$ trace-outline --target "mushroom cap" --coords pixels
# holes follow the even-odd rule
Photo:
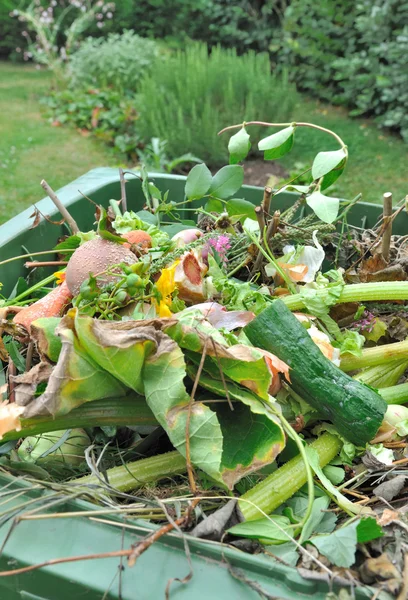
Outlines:
[[[129,264],[134,264],[137,260],[136,256],[129,250],[123,247],[123,245],[97,237],[89,241],[78,247],[71,257],[66,270],[66,282],[70,291],[74,296],[79,293],[81,285],[91,274],[96,275],[103,272],[109,267],[122,262]],[[99,279],[105,283],[114,282],[117,278],[112,275],[105,275]]]

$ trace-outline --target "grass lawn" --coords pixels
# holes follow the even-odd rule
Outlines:
[[[371,120],[351,119],[343,108],[323,105],[317,101],[305,99],[297,107],[293,120],[310,122],[327,128],[338,134],[348,146],[349,158],[345,171],[336,183],[327,191],[327,195],[336,195],[343,198],[351,199],[361,192],[363,201],[376,203],[382,201],[382,194],[389,191],[393,193],[394,204],[408,194],[407,164],[408,160],[408,145],[395,135],[390,135],[381,130]],[[291,169],[297,161],[305,164],[305,168],[310,167],[316,152],[338,148],[337,142],[325,133],[300,127],[295,133],[295,143],[292,151],[281,160],[284,167]]]
[[[39,99],[46,91],[51,82],[50,74],[32,67],[0,62],[0,224],[44,196],[40,183],[43,177],[56,190],[96,166],[116,166],[119,161],[112,151],[101,142],[82,136],[74,130],[66,127],[53,127],[46,122],[41,114]],[[361,192],[365,201],[381,202],[383,192],[392,191],[395,203],[408,194],[408,183],[405,175],[408,156],[408,145],[403,143],[398,137],[384,133],[372,121],[350,119],[343,109],[323,105],[316,101],[304,98],[295,111],[293,120],[313,122],[333,130],[343,138],[349,149],[349,162],[343,175],[330,190],[330,194],[351,199]],[[336,142],[324,133],[298,128],[293,150],[280,161],[287,170],[298,169],[297,163],[301,163],[300,171],[309,166],[318,151],[336,149]],[[261,106],[255,118],[263,119]]]
[[[50,84],[50,75],[44,71],[39,71],[30,66],[21,66],[0,62],[0,224],[45,196],[39,182],[44,178],[56,190],[96,166],[114,166],[119,162],[109,148],[94,140],[82,136],[70,128],[52,127],[44,121],[38,100],[45,92]]]

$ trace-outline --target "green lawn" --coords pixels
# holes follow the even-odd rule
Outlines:
[[[326,193],[349,199],[361,192],[365,202],[381,202],[383,193],[388,191],[393,193],[394,203],[398,202],[408,194],[407,164],[408,160],[408,145],[396,136],[390,135],[379,129],[372,121],[360,119],[350,119],[343,108],[322,105],[317,101],[303,99],[293,116],[294,120],[309,122],[323,126],[337,133],[347,145],[349,150],[349,160],[343,175]],[[326,134],[315,130],[300,128],[295,133],[295,143],[291,152],[281,160],[284,167],[291,168],[297,160],[309,166],[318,151],[338,149],[336,141]]]
[[[49,73],[27,66],[0,63],[0,224],[43,197],[40,181],[43,177],[56,190],[95,166],[118,165],[118,158],[102,143],[81,135],[73,129],[62,127],[52,127],[42,117],[39,99],[46,91],[51,82]],[[342,137],[349,148],[349,163],[344,174],[331,189],[331,193],[344,198],[352,198],[361,192],[365,201],[380,202],[384,191],[392,191],[395,203],[408,194],[406,171],[408,155],[408,146],[395,136],[389,135],[380,130],[370,121],[349,119],[343,109],[322,105],[316,101],[303,99],[292,116],[294,120],[312,122],[332,129]],[[293,151],[282,159],[282,164],[290,170],[297,162],[309,166],[318,151],[336,148],[336,143],[324,133],[298,128]],[[261,109],[256,117],[262,119]]]
[[[39,99],[45,92],[50,84],[50,75],[44,71],[39,71],[30,66],[19,66],[0,62],[0,224],[45,196],[39,182],[44,178],[56,190],[96,166],[115,166],[118,160],[109,149],[99,142],[82,136],[75,131],[68,128],[50,126],[42,117]]]

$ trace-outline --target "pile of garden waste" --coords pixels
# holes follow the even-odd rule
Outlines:
[[[82,232],[45,181],[43,186],[59,208],[70,233],[50,245],[51,263],[38,260],[25,264],[31,275],[50,267],[49,276],[38,281],[19,279],[11,296],[0,299],[0,355],[4,369],[3,402],[0,408],[0,468],[64,494],[73,494],[153,522],[169,532],[169,522],[198,537],[210,539],[298,568],[305,577],[325,577],[343,586],[343,599],[355,585],[368,586],[384,597],[405,598],[408,591],[408,485],[408,381],[408,247],[406,237],[392,235],[392,220],[405,206],[391,212],[384,197],[384,215],[371,231],[348,225],[347,214],[358,198],[347,202],[325,195],[347,164],[347,146],[331,132],[340,148],[317,154],[306,185],[289,184],[280,190],[261,189],[258,207],[237,196],[243,181],[242,163],[251,146],[246,123],[229,140],[231,163],[213,175],[204,164],[195,165],[186,179],[184,199],[160,191],[142,167],[139,175],[146,203],[142,211],[133,212],[121,171],[121,199],[112,199],[107,208],[95,204],[95,229]],[[258,142],[267,160],[278,158],[291,148],[297,127],[314,125],[293,123]],[[282,189],[298,191],[293,205],[281,212],[275,208]],[[36,210],[34,228],[45,217]]]

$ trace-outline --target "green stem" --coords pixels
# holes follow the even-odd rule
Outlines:
[[[149,483],[155,483],[164,478],[169,477],[186,472],[186,460],[179,452],[175,451],[127,463],[126,465],[115,467],[106,471],[106,475],[110,486],[122,492],[130,492]],[[93,474],[74,480],[75,486],[80,485],[95,485],[101,482]]]
[[[385,301],[402,300],[408,300],[408,282],[402,281],[396,282],[380,282],[356,284],[346,285],[343,289],[337,301],[337,304],[351,302]],[[291,296],[284,296],[280,299],[287,305],[290,310],[294,311],[307,308],[304,303],[300,294],[296,294]],[[317,296],[325,299],[329,293],[327,289],[323,288],[317,290]]]
[[[389,387],[379,390],[379,393],[388,404],[404,404],[408,402],[408,383],[401,384]]]
[[[361,356],[345,355],[341,358],[340,368],[344,371],[351,371],[379,365],[398,359],[406,359],[408,355],[408,340],[405,341],[364,349]]]
[[[254,235],[250,231],[246,231],[246,233],[251,240],[257,247],[258,249],[271,265],[272,264],[276,270],[285,282],[289,290],[294,295],[296,291],[295,287],[281,267],[273,256],[271,252],[268,253],[261,245]],[[268,247],[266,241],[265,242],[266,247]]]
[[[122,217],[122,214],[118,204],[116,200],[111,199],[109,202],[111,208],[115,216],[116,217]]]
[[[239,506],[246,520],[252,520],[264,517],[260,510],[267,514],[271,513],[300,489],[307,481],[307,476],[303,461],[303,457],[299,454],[279,468],[273,473],[260,483],[244,494],[239,501]],[[319,463],[321,467],[325,466],[337,455],[341,448],[342,443],[338,437],[326,432],[313,442],[310,447],[316,450],[319,456]]]
[[[342,148],[346,148],[346,146],[341,138],[337,134],[330,130],[321,126],[306,122],[279,123],[272,123],[260,121],[248,121],[250,122],[241,123],[237,125],[234,125],[224,128],[217,134],[220,135],[226,131],[252,125],[270,127],[287,127],[291,126],[296,127],[307,127],[311,128],[327,133],[336,139]]]
[[[4,306],[13,305],[17,302],[29,296],[34,292],[52,282],[56,279],[54,273],[31,287],[14,298],[6,302]]]
[[[74,409],[66,415],[53,418],[52,416],[38,416],[21,420],[21,430],[7,432],[2,439],[2,443],[7,441],[50,432],[73,428],[81,428],[107,426],[133,426],[137,425],[150,426],[157,425],[157,422],[147,405],[144,397],[133,394],[127,397],[117,398],[109,398],[86,403]]]

